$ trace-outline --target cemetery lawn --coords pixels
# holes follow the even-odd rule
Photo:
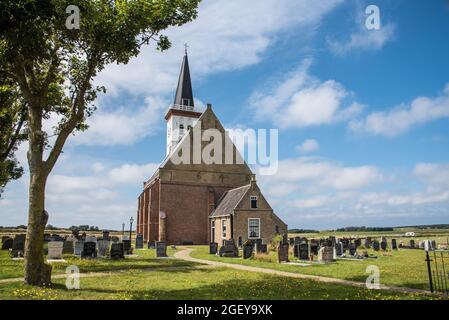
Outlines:
[[[431,297],[418,294],[409,294],[384,291],[370,290],[343,285],[329,284],[308,280],[291,278],[219,267],[204,267],[187,266],[179,268],[154,269],[153,271],[135,269],[104,276],[80,278],[80,290],[68,290],[65,285],[65,279],[54,279],[52,285],[48,288],[36,288],[25,285],[21,282],[5,283],[0,283],[0,300],[7,299],[34,299],[38,300],[71,299],[124,299],[169,299],[196,299],[219,300],[230,299],[245,300],[258,299],[262,300],[277,299],[296,299],[300,300],[313,299],[364,299],[427,299]]]
[[[330,264],[315,264],[311,266],[303,266],[280,264],[277,261],[277,253],[271,251],[265,255],[259,255],[250,259],[220,257],[218,256],[209,254],[209,246],[190,246],[194,250],[189,256],[200,259],[224,262],[291,272],[335,278],[361,282],[365,282],[369,274],[365,273],[368,265],[375,265],[379,267],[380,273],[380,283],[384,285],[392,285],[427,290],[429,289],[427,270],[425,262],[425,252],[422,250],[409,250],[405,249],[397,251],[377,252],[368,249],[369,253],[379,257],[376,259],[369,259],[357,261],[347,261],[339,260]],[[292,262],[297,261],[291,254],[289,260]]]
[[[197,265],[194,263],[172,259],[155,259],[155,250],[135,250],[136,257],[128,257],[122,261],[117,261],[99,258],[100,259],[81,259],[72,255],[64,255],[65,263],[60,262],[56,263],[52,263],[53,269],[51,274],[64,274],[68,265],[75,265],[79,267],[81,273],[94,272],[101,272],[127,270],[133,269],[133,270],[153,268],[183,267]],[[8,251],[4,250],[0,250],[0,280],[5,279],[23,277],[23,260],[14,261],[10,257]],[[168,247],[166,252],[171,257],[175,251]]]

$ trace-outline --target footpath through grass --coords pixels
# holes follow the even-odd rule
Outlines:
[[[330,264],[315,264],[311,266],[304,266],[281,264],[277,263],[277,254],[273,252],[250,259],[218,257],[218,256],[209,254],[209,250],[208,246],[190,246],[194,250],[190,255],[195,258],[246,265],[304,274],[322,276],[355,281],[361,282],[365,282],[369,274],[366,271],[367,266],[372,265],[379,267],[381,284],[399,286],[427,290],[429,289],[427,271],[425,261],[425,254],[423,250],[409,250],[405,249],[397,251],[389,251],[384,253],[380,251],[376,252],[372,250],[368,250],[369,253],[377,256],[377,259],[369,259],[357,261],[347,261],[339,260]],[[297,259],[290,255],[290,261],[294,262]]]

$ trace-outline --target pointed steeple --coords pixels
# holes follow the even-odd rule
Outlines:
[[[179,77],[178,84],[175,96],[174,104],[177,105],[187,106],[194,107],[194,103],[193,96],[191,80],[187,53],[187,49],[186,51],[183,60]]]

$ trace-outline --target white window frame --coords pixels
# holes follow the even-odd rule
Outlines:
[[[250,209],[258,209],[258,197],[256,196],[250,196]],[[253,199],[256,200],[256,207],[254,208],[252,207],[252,203]]]
[[[226,239],[227,235],[227,222],[226,224],[227,219],[222,219],[221,222],[221,229],[222,239]]]
[[[260,218],[248,218],[248,239],[257,239],[261,238],[261,225]],[[250,220],[257,220],[258,222],[258,236],[254,237],[251,237],[250,228]]]

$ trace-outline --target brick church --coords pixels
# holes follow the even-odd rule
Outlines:
[[[286,235],[288,226],[275,214],[257,186],[255,176],[244,161],[227,164],[223,160],[222,164],[206,164],[202,158],[199,162],[175,164],[173,157],[180,154],[183,144],[188,143],[193,144],[193,131],[201,132],[213,128],[218,130],[222,136],[223,147],[228,135],[209,104],[204,112],[200,112],[195,108],[187,54],[186,52],[183,60],[174,102],[169,108],[165,116],[167,128],[167,142],[166,157],[159,166],[150,179],[144,182],[143,191],[138,198],[137,233],[143,235],[144,241],[164,241],[168,244],[207,244],[212,241],[221,244],[223,240],[234,239],[240,245],[248,239],[262,239],[262,243],[269,243],[276,234]],[[233,158],[241,157],[236,148],[231,142]],[[201,142],[202,151],[208,142]]]

